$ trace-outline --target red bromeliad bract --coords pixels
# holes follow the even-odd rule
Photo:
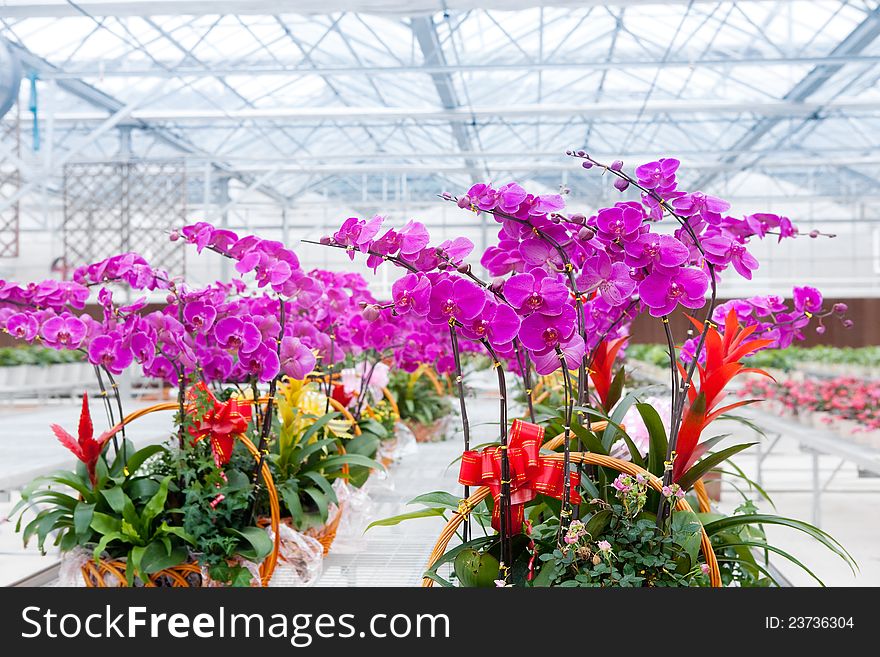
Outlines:
[[[715,419],[724,413],[752,402],[754,400],[743,400],[718,408],[718,404],[726,395],[725,388],[734,377],[749,372],[773,378],[767,373],[758,369],[745,367],[741,361],[746,356],[767,346],[773,340],[761,339],[745,340],[755,332],[756,326],[740,327],[735,311],[730,309],[725,321],[723,337],[713,325],[706,334],[705,363],[697,365],[700,382],[687,388],[689,405],[684,414],[679,432],[673,471],[673,480],[678,481],[710,447],[707,443],[698,444],[702,431]],[[690,320],[698,329],[702,329],[702,323],[690,316]],[[684,367],[679,363],[679,370],[684,374]]]
[[[74,437],[59,425],[52,424],[51,429],[61,443],[75,455],[79,460],[85,464],[91,484],[95,486],[97,482],[96,467],[104,447],[116,431],[112,428],[102,434],[95,440],[94,431],[89,409],[87,393],[84,393],[78,431],[78,438]]]

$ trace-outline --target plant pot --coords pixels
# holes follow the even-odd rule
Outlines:
[[[82,578],[87,588],[120,588],[127,587],[126,574],[126,559],[102,559],[96,563],[93,559],[86,560],[81,567]],[[189,587],[201,587],[204,582],[200,567],[196,562],[192,561],[174,567],[162,570],[150,575],[146,583],[135,577],[134,587],[172,587],[176,588]]]

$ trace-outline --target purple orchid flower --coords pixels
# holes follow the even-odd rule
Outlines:
[[[730,264],[744,278],[751,280],[752,276],[752,271],[758,268],[759,263],[748,251],[745,246],[724,235],[716,235],[702,240],[702,244],[707,261],[717,265],[725,265]]]
[[[698,215],[708,223],[714,225],[720,224],[721,218],[721,214],[729,210],[730,204],[724,200],[699,192],[695,192],[690,194],[685,194],[671,200],[672,207],[678,212],[686,216],[691,216]]]
[[[617,206],[600,210],[596,217],[596,223],[598,230],[597,236],[604,241],[612,242],[616,241],[625,242],[637,239],[644,217],[640,211],[631,205],[623,204]]]
[[[9,316],[6,322],[6,330],[13,338],[25,340],[29,342],[33,341],[37,336],[39,329],[39,324],[36,318],[32,314],[16,313]]]
[[[563,265],[562,259],[559,253],[553,246],[543,239],[536,237],[531,237],[522,241],[519,246],[519,251],[524,262],[532,268],[539,267],[543,268],[548,271],[555,271],[561,269]]]
[[[514,275],[504,283],[504,295],[508,302],[522,315],[526,315],[536,312],[552,315],[559,315],[570,295],[569,289],[553,276],[540,269],[536,269],[531,272]]]
[[[575,331],[566,342],[559,345],[567,370],[574,370],[578,368],[585,354],[585,345],[583,337]],[[539,352],[531,352],[531,358],[537,373],[543,376],[551,373],[562,366],[559,355],[554,348]]]
[[[639,294],[641,299],[649,308],[650,314],[655,317],[661,317],[672,312],[679,303],[685,307],[693,309],[702,307],[705,303],[704,296],[709,284],[709,278],[702,270],[694,268],[680,268],[670,275],[657,271],[650,273],[639,285]]]
[[[690,251],[681,241],[672,236],[653,233],[643,233],[636,240],[625,243],[624,247],[626,255],[625,260],[626,264],[632,267],[652,267],[656,264],[666,267],[676,267],[686,263],[690,256]]]
[[[129,346],[135,360],[139,363],[145,366],[149,366],[152,362],[156,355],[156,341],[149,334],[143,331],[136,331],[131,334]]]
[[[662,193],[674,190],[676,185],[675,174],[680,164],[679,160],[671,158],[662,158],[657,161],[646,163],[636,168],[635,173],[638,181],[641,186]]]
[[[612,262],[608,254],[602,251],[598,251],[587,259],[580,275],[576,280],[580,292],[584,293],[597,289],[602,298],[611,306],[620,306],[627,302],[635,289],[636,283],[631,277],[629,268],[622,262]]]
[[[56,349],[75,349],[79,347],[86,336],[87,328],[83,320],[69,314],[52,317],[44,322],[41,328],[41,335],[45,344]]]
[[[394,302],[394,310],[397,315],[404,315],[411,312],[422,317],[428,313],[431,293],[431,282],[424,274],[409,273],[392,284],[392,298]]]
[[[800,313],[815,313],[822,311],[823,296],[819,290],[810,286],[797,286],[793,288],[793,297],[795,309]]]
[[[96,336],[88,346],[88,358],[91,363],[103,367],[113,374],[119,374],[132,363],[133,357],[132,350],[125,346],[124,341],[116,331],[111,333]]]
[[[194,301],[185,305],[183,315],[188,329],[197,332],[206,331],[210,329],[213,325],[217,315],[216,309],[210,305],[200,301]]]
[[[214,382],[223,382],[227,381],[233,369],[234,361],[230,355],[222,352],[214,352],[209,357],[200,359],[203,363],[203,373],[208,380]]]
[[[458,237],[452,240],[446,240],[439,245],[437,249],[442,252],[449,261],[456,265],[460,265],[469,254],[473,251],[474,245],[470,239],[463,237]]]
[[[542,353],[549,349],[553,350],[559,345],[568,341],[575,329],[576,311],[572,305],[566,304],[559,315],[554,316],[535,313],[525,318],[520,326],[519,337],[523,345],[532,352],[538,352]]]
[[[471,320],[479,314],[486,302],[486,296],[484,290],[470,281],[461,278],[451,279],[447,277],[440,280],[433,285],[430,293],[428,319],[433,323],[443,323],[453,319],[464,322]]]
[[[259,381],[266,382],[270,381],[276,377],[280,369],[280,363],[278,355],[276,351],[265,344],[261,343],[257,348],[245,354],[240,354],[240,359],[239,363],[242,369],[251,375],[256,377]]]
[[[214,328],[214,335],[219,345],[224,348],[231,349],[238,349],[240,353],[247,354],[257,349],[261,344],[262,337],[258,327],[251,320],[244,320],[238,317],[227,317],[218,321]]]
[[[293,337],[286,337],[282,339],[280,347],[280,371],[295,380],[304,380],[313,371],[317,361],[314,353],[297,338]]]

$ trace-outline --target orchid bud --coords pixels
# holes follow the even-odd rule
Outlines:
[[[374,321],[378,319],[380,315],[380,309],[377,305],[373,304],[367,304],[364,308],[362,312],[362,316],[368,321]]]
[[[457,203],[458,207],[462,209],[468,209],[471,205],[471,201],[468,195],[464,195],[458,199]]]
[[[826,327],[823,325],[820,325],[816,326],[815,331],[817,334],[822,335],[826,332]]]
[[[467,274],[471,272],[471,265],[469,264],[463,264],[457,268],[458,272],[466,275]]]
[[[582,162],[582,167],[585,169],[589,169],[593,167],[593,163],[588,160],[586,160]]]
[[[494,292],[500,291],[503,289],[505,282],[505,278],[500,276],[499,276],[492,279],[489,284],[489,289]]]
[[[578,238],[584,241],[592,240],[595,236],[595,232],[589,227],[584,227],[579,230],[578,234]]]
[[[818,230],[814,229],[809,232],[809,237],[814,238],[815,238],[819,237],[820,233]]]
[[[833,306],[833,311],[838,314],[844,314],[848,309],[847,304],[843,303],[835,303]]]
[[[580,157],[588,157],[588,154],[583,150],[578,150],[577,152],[577,156]]]
[[[626,190],[629,186],[629,182],[622,178],[616,178],[613,184],[615,188],[622,192]]]
[[[586,217],[582,214],[578,213],[574,213],[569,218],[569,222],[579,225],[583,225],[586,221]]]
[[[320,238],[320,244],[325,245],[330,245],[332,242],[332,238],[328,236],[325,236]]]
[[[172,294],[168,294],[166,297],[166,303],[171,304],[175,304],[176,300],[175,296]]]
[[[853,320],[848,319],[844,319],[842,323],[843,327],[847,329],[851,328],[854,324]]]
[[[609,168],[614,171],[621,171],[623,166],[623,161],[621,160],[615,160],[610,166]]]
[[[180,239],[180,233],[176,230],[172,230],[169,236],[170,241],[174,242]]]

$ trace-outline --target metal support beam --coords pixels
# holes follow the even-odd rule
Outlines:
[[[132,119],[141,122],[197,122],[238,123],[242,121],[274,121],[283,120],[302,123],[318,123],[324,121],[359,120],[390,121],[444,121],[462,123],[498,118],[599,117],[619,118],[652,114],[679,114],[689,116],[700,114],[748,114],[771,117],[775,126],[782,118],[812,116],[822,111],[843,110],[854,112],[873,112],[880,109],[880,100],[872,98],[844,98],[830,101],[807,102],[787,99],[765,101],[694,99],[658,100],[647,102],[608,102],[579,105],[575,104],[507,105],[446,109],[407,107],[348,106],[344,107],[283,107],[229,110],[206,109],[148,109],[132,112]],[[58,123],[78,123],[99,122],[107,117],[104,113],[58,113],[55,118]],[[743,151],[758,138],[746,145],[732,147]]]
[[[238,62],[233,66],[222,63],[197,67],[169,62],[167,67],[127,67],[113,68],[113,63],[83,61],[59,71],[41,76],[45,79],[163,78],[167,77],[190,78],[241,76],[303,76],[338,77],[422,75],[428,74],[541,72],[633,70],[651,69],[698,68],[720,68],[802,66],[859,64],[872,65],[880,63],[880,56],[870,55],[832,56],[816,55],[773,57],[756,57],[750,54],[731,53],[729,58],[706,58],[663,60],[563,61],[534,61],[479,63],[445,63],[441,65],[394,65],[386,66],[366,64],[362,66],[324,65],[311,67],[296,65],[288,66],[269,61]]]
[[[545,6],[579,8],[595,6],[627,6],[653,4],[717,4],[717,0],[480,0],[402,0],[398,2],[377,2],[373,0],[114,0],[80,0],[73,4],[65,0],[44,0],[37,2],[26,0],[4,0],[0,10],[0,16],[12,18],[80,16],[83,11],[95,16],[148,16],[213,15],[236,14],[242,15],[295,13],[300,14],[329,14],[341,11],[370,13],[393,16],[434,14],[442,9],[448,11],[483,9],[511,10]],[[775,0],[747,0],[751,2],[768,3]]]
[[[825,108],[834,106],[834,101],[807,104],[806,100],[818,91],[837,73],[844,67],[843,63],[817,65],[787,93],[782,98],[783,102],[798,103],[815,108],[815,112],[806,113],[811,118]],[[829,54],[834,57],[857,55],[870,45],[880,34],[880,7],[872,10],[862,22]],[[779,115],[762,119],[737,140],[730,148],[734,151],[749,150],[783,120]],[[697,180],[693,188],[703,189],[717,178],[717,174],[708,174]],[[734,154],[724,158],[723,163],[734,164],[739,161],[739,156]]]
[[[411,18],[410,24],[423,55],[426,66],[435,67],[446,67],[446,59],[433,20],[432,16]],[[456,111],[461,107],[450,72],[443,71],[429,74],[440,99],[442,107],[447,110]],[[474,151],[469,128],[465,122],[451,121],[451,127],[453,135],[460,151],[465,152]],[[480,180],[481,175],[473,158],[467,158],[465,161],[473,181]]]
[[[125,103],[81,80],[67,80],[61,79],[56,82],[59,88],[106,112],[114,114],[125,108]],[[207,156],[207,153],[188,140],[163,127],[152,125],[149,121],[128,116],[133,126],[150,133],[160,142],[181,153]],[[59,70],[55,66],[31,52],[19,44],[11,43],[24,68],[34,71],[41,75]],[[219,171],[238,179],[246,185],[252,183],[252,178],[237,171],[222,161],[216,161],[212,163]],[[286,204],[290,201],[278,191],[268,187],[261,187],[260,192],[282,204]],[[99,114],[96,121],[101,122],[107,119],[107,114]],[[58,112],[53,120],[57,126]]]

